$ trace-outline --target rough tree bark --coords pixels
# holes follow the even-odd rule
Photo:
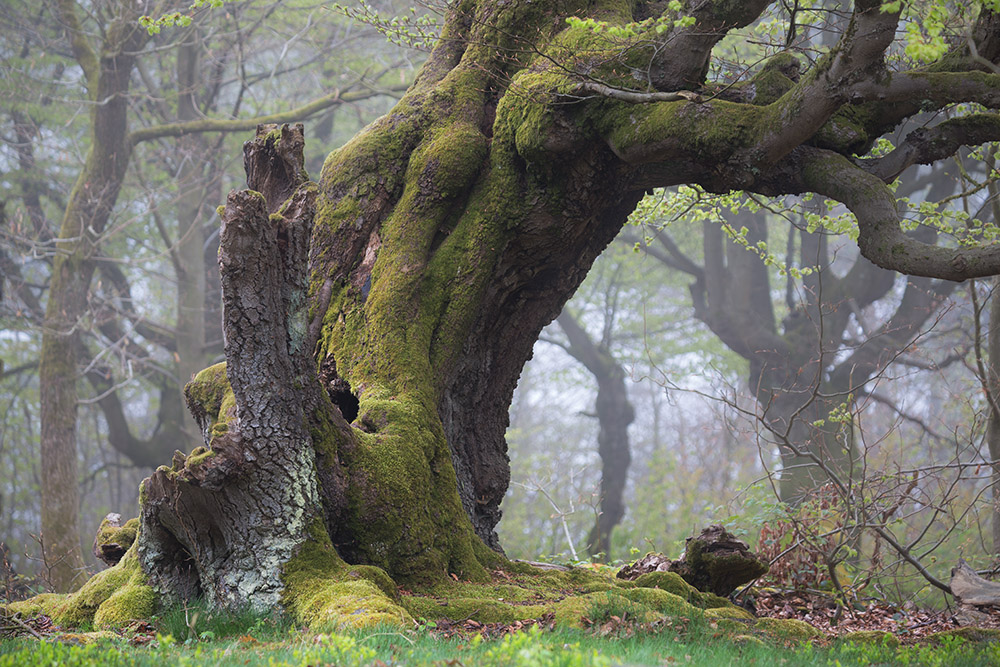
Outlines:
[[[614,37],[565,22],[568,15],[589,16],[617,25],[664,12],[660,2],[495,2],[466,0],[449,5],[441,39],[408,92],[392,111],[328,157],[319,180],[309,259],[309,296],[304,324],[290,316],[291,333],[283,337],[276,323],[284,319],[269,308],[262,358],[228,345],[229,368],[202,371],[187,396],[204,422],[210,448],[178,459],[145,484],[138,550],[161,594],[170,597],[199,589],[227,605],[247,586],[254,606],[267,605],[281,590],[292,608],[303,571],[330,581],[342,561],[378,566],[399,582],[457,577],[479,581],[499,559],[495,527],[509,475],[503,437],[512,390],[541,328],[552,320],[647,188],[692,182],[717,193],[739,188],[769,195],[815,191],[842,200],[858,215],[862,252],[885,267],[959,279],[1000,271],[996,249],[932,248],[900,232],[892,194],[884,183],[905,165],[942,158],[964,141],[1000,138],[1000,123],[988,112],[974,128],[944,123],[923,133],[924,141],[906,140],[888,159],[850,160],[909,114],[965,99],[997,107],[997,75],[976,71],[977,61],[959,52],[937,71],[890,74],[883,63],[899,18],[873,2],[859,2],[838,47],[774,100],[755,101],[743,85],[730,95],[705,83],[705,65],[715,44],[730,30],[750,24],[770,3],[699,2],[690,11],[696,21],[661,32],[641,24],[632,36]],[[226,300],[252,313],[254,299],[279,303],[280,286],[231,279]],[[340,411],[310,384],[309,375],[286,370],[300,355],[291,349],[309,351]],[[265,231],[272,222],[258,196],[237,194],[224,218],[231,228],[239,204]],[[230,266],[277,265],[249,246],[256,261],[225,254]],[[282,516],[289,525],[248,525],[258,505],[261,518]],[[262,199],[272,211],[292,192],[280,188]],[[980,57],[996,57],[987,46],[992,28],[980,36]],[[196,510],[233,504],[234,517]],[[310,439],[293,423],[298,405]],[[288,508],[259,505],[257,493]],[[249,572],[258,551],[264,571]],[[247,361],[275,369],[255,374]],[[289,382],[303,400],[291,406]],[[274,160],[276,182],[286,160]],[[300,489],[290,497],[278,484]]]
[[[98,240],[106,225],[120,190],[130,152],[126,129],[128,79],[138,51],[148,36],[135,25],[138,15],[125,10],[110,25],[98,50],[91,46],[81,28],[76,8],[72,2],[59,2],[58,15],[69,36],[77,62],[83,71],[90,100],[93,144],[71,194],[60,228],[45,314],[43,339],[39,367],[41,420],[42,530],[45,562],[48,567],[50,583],[56,591],[72,590],[85,576],[77,520],[78,512],[76,429],[78,356],[82,321],[87,309],[89,284],[97,265],[94,259]]]
[[[251,190],[230,193],[222,218],[219,258],[224,298],[224,326],[227,358],[226,375],[233,390],[236,414],[230,429],[212,440],[212,450],[200,450],[187,457],[179,455],[173,468],[162,467],[143,484],[142,523],[146,532],[138,554],[156,589],[179,594],[181,600],[201,594],[218,606],[234,607],[247,602],[259,609],[278,604],[281,591],[280,568],[306,541],[311,522],[322,513],[315,475],[315,452],[302,407],[313,404],[308,395],[320,392],[315,371],[304,346],[308,239],[315,210],[315,185],[307,181],[302,164],[302,125],[259,135],[259,140],[245,145],[245,158]],[[210,428],[209,415],[199,409],[197,394],[188,392],[200,427]],[[184,566],[187,556],[195,557],[196,571]]]

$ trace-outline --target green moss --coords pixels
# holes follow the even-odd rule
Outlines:
[[[934,643],[941,643],[953,638],[959,638],[968,641],[979,642],[1000,641],[1000,629],[992,628],[983,628],[968,626],[942,632],[934,633],[927,638]]]
[[[754,77],[751,83],[754,93],[752,103],[759,105],[767,105],[776,101],[796,84],[782,72],[775,69],[766,68]]]
[[[814,638],[820,636],[821,632],[814,627],[803,621],[794,619],[760,618],[754,625],[755,628],[769,634],[785,639],[805,640]]]
[[[448,598],[444,599],[419,596],[408,596],[403,599],[403,605],[414,618],[426,618],[432,620],[445,618],[452,619],[471,619],[483,623],[507,623],[541,616],[547,611],[544,605],[515,605],[504,602],[482,598]]]
[[[724,619],[731,619],[752,620],[756,617],[746,610],[736,606],[724,606],[720,607],[709,608],[705,610],[704,614],[707,618]]]
[[[678,574],[674,572],[651,572],[638,576],[634,581],[636,586],[650,588],[658,588],[674,594],[680,597],[686,601],[690,600],[692,593],[697,591]]]
[[[879,631],[857,631],[844,634],[838,637],[838,641],[847,642],[861,643],[882,644],[894,648],[900,646],[900,640],[893,634],[889,632]]]
[[[561,626],[576,627],[581,628],[585,627],[584,619],[588,617],[588,614],[595,605],[607,604],[613,599],[611,594],[604,592],[598,592],[589,594],[568,597],[556,603],[552,608],[555,623]],[[613,596],[622,600],[619,596]]]
[[[633,599],[625,595],[612,592],[599,592],[569,597],[554,604],[551,608],[555,623],[561,626],[583,628],[594,622],[600,622],[614,615],[621,617],[624,615],[640,623],[649,623],[661,618],[663,610],[655,607],[640,599]],[[659,591],[665,595],[671,594]]]
[[[674,616],[682,616],[689,617],[700,615],[699,611],[682,597],[661,589],[651,588],[635,588],[620,591],[620,595],[628,599],[645,605],[663,614]]]
[[[703,592],[695,590],[691,593],[689,601],[694,605],[701,608],[706,609],[718,608],[734,606],[729,600],[710,592]]]
[[[870,128],[879,116],[879,107],[875,105],[845,105],[815,134],[811,141],[815,145],[833,150],[847,155],[856,154],[864,154],[869,151],[874,140],[878,138],[880,129],[876,129],[876,134],[872,135]]]
[[[118,527],[112,526],[106,517],[101,523],[96,538],[96,545],[113,544],[118,544],[126,550],[128,550],[134,542],[138,533],[139,527],[139,518],[132,518],[123,525]]]
[[[153,589],[144,583],[128,583],[114,592],[107,600],[100,604],[94,615],[93,623],[96,627],[105,628],[120,628],[137,619],[148,619],[151,615],[157,602],[157,597]],[[140,581],[145,582],[144,574]]]
[[[381,625],[390,625],[402,627],[412,626],[414,620],[405,609],[395,604],[374,584],[367,580],[347,581],[340,582],[330,579],[319,579],[306,591],[299,591],[291,608],[297,620],[315,630],[324,629],[358,629]]]
[[[724,161],[730,157],[735,149],[755,145],[773,121],[772,114],[780,112],[779,108],[759,107],[716,100],[709,105],[697,104],[684,101],[639,105],[609,100],[603,105],[602,113],[593,119],[619,155],[650,150],[665,150],[691,156],[695,159]]]
[[[18,613],[25,617],[35,616],[41,614],[45,614],[50,616],[54,616],[54,610],[64,607],[70,594],[43,593],[23,601],[11,602],[5,605],[8,610],[14,613]]]
[[[390,576],[382,569],[374,566],[364,565],[352,565],[346,570],[345,577],[348,581],[358,579],[367,580],[375,585],[393,601],[399,602],[399,595],[397,586]]]
[[[766,645],[760,638],[745,634],[733,636],[730,640],[735,644],[745,646],[755,646],[764,647]]]
[[[386,624],[404,627],[412,625],[412,619],[406,610],[395,602],[394,587],[387,575],[376,568],[357,566],[349,567],[339,556],[331,544],[324,528],[318,523],[310,528],[312,539],[305,543],[297,555],[286,564],[282,577],[285,587],[282,597],[283,604],[296,620],[314,629],[333,628],[354,629]]]
[[[118,564],[93,576],[76,592],[66,596],[50,597],[38,596],[26,602],[52,617],[58,624],[73,628],[90,625],[102,628],[117,628],[126,625],[132,620],[149,618],[154,611],[156,596],[140,566],[134,544]]]
[[[214,452],[208,448],[199,446],[194,449],[187,457],[185,461],[185,467],[189,468],[193,468],[203,463],[213,456]]]
[[[231,394],[226,372],[226,363],[222,362],[200,371],[183,389],[188,403],[196,413],[196,418],[200,419],[205,418],[213,425],[219,420],[220,410],[227,393]]]

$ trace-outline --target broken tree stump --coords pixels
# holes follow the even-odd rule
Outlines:
[[[738,539],[719,525],[711,525],[698,535],[687,538],[685,554],[678,560],[671,560],[660,554],[649,554],[632,564],[624,567],[617,576],[624,579],[634,579],[643,574],[656,571],[677,573],[686,581],[697,589],[726,597],[739,586],[755,579],[768,572],[768,565],[750,551],[747,544]]]

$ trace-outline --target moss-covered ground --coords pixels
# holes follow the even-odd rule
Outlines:
[[[512,562],[505,570],[493,570],[491,583],[449,581],[415,592],[404,588],[386,593],[376,572],[358,572],[352,584],[366,588],[363,596],[351,589],[347,620],[304,626],[296,609],[267,615],[213,611],[198,603],[151,613],[146,607],[134,613],[141,618],[116,628],[88,605],[88,595],[53,598],[15,605],[27,627],[42,627],[39,636],[0,640],[0,667],[27,665],[148,665],[173,664],[306,665],[551,665],[780,664],[871,665],[875,664],[1000,665],[1000,643],[992,630],[981,635],[942,633],[920,644],[900,645],[899,639],[888,633],[855,633],[848,639],[831,640],[807,624],[797,620],[759,619],[720,598],[698,592],[674,574],[655,573],[631,582],[616,580],[609,569],[576,568],[569,571],[542,571]],[[32,624],[31,615],[56,601],[55,626],[77,622],[72,632]],[[118,567],[107,570],[106,578],[125,579],[132,575],[131,553]],[[392,601],[398,612],[389,614],[379,604],[368,610],[367,599]],[[370,614],[372,623],[358,622]]]

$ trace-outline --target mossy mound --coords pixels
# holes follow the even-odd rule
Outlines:
[[[148,583],[146,575],[142,572],[134,545],[117,565],[101,572],[94,576],[76,592],[67,597],[64,608],[57,610],[52,616],[57,623],[70,627],[77,627],[91,623],[98,628],[115,628],[124,626],[133,620],[150,618],[156,603],[156,594]]]
[[[118,564],[93,576],[76,592],[68,595],[42,594],[21,602],[11,603],[7,608],[26,616],[41,614],[49,615],[56,624],[69,628],[77,628],[92,625],[100,629],[113,629],[122,627],[134,620],[147,619],[153,614],[157,598],[153,589],[149,586],[146,575],[142,571],[133,545]]]
[[[819,630],[805,622],[797,619],[760,618],[754,625],[756,629],[783,639],[804,640],[812,639],[818,637],[822,634]]]
[[[416,594],[404,596],[402,604],[414,617],[434,620],[443,618],[475,620],[482,623],[505,623],[552,614],[555,624],[573,627],[585,627],[614,616],[642,623],[649,623],[668,617],[697,617],[703,613],[699,606],[688,601],[688,596],[693,598],[702,595],[673,573],[654,573],[659,575],[635,581],[617,580],[610,574],[577,567],[567,571],[540,571],[520,566],[512,569],[494,571],[495,581],[490,584],[448,581]],[[747,618],[750,614],[713,595],[712,603],[725,610],[732,609],[732,617]],[[658,584],[683,593],[679,595],[663,588],[638,585],[643,583]]]
[[[135,518],[128,520],[124,525],[116,526],[107,516],[102,520],[95,539],[95,545],[115,544],[119,545],[127,551],[135,541],[139,528],[139,519]]]
[[[548,617],[558,626],[588,628],[608,622],[651,625],[669,618],[705,619],[726,634],[746,635],[748,626],[763,635],[785,639],[806,640],[820,635],[819,631],[800,620],[754,619],[748,612],[719,597],[697,591],[674,573],[651,573],[633,581],[616,580],[611,573],[584,568],[550,571],[510,563],[492,570],[492,582],[486,583],[440,579],[435,583],[401,591],[385,571],[375,566],[349,565],[342,560],[319,525],[313,537],[286,566],[282,576],[286,588],[281,601],[295,623],[317,630],[355,630],[381,625],[409,628],[419,619],[475,620],[481,623],[506,623]],[[156,597],[141,570],[133,546],[119,564],[91,578],[78,592],[70,595],[42,595],[7,607],[26,616],[45,612],[59,625],[70,628],[92,625],[97,629],[118,628],[135,619],[148,619],[153,612]]]
[[[298,620],[315,630],[324,629],[352,630],[381,625],[408,627],[413,626],[413,619],[406,610],[392,601],[378,586],[367,580],[339,581],[332,579],[321,579],[313,582],[309,591],[300,591],[291,604],[290,609]]]
[[[755,620],[755,617],[748,611],[739,607],[730,605],[721,607],[707,608],[704,613],[707,618],[722,619],[730,619]]]
[[[568,597],[552,605],[551,610],[554,615],[554,621],[557,626],[584,628],[607,620],[613,616],[620,618],[628,618],[641,623],[650,623],[662,617],[654,608],[640,601],[631,599],[626,596],[620,593],[610,592],[598,592]]]
[[[737,635],[731,638],[731,640],[734,644],[746,646],[765,646],[764,641],[757,637],[745,634]]]
[[[838,638],[838,641],[847,642],[885,645],[894,648],[900,646],[900,640],[894,634],[884,631],[857,631],[844,634]]]
[[[641,575],[634,580],[634,584],[639,587],[650,588],[656,588],[664,590],[680,597],[687,601],[691,599],[692,593],[697,593],[698,591],[684,580],[680,575],[674,572],[650,572]]]
[[[505,602],[480,598],[449,598],[443,599],[419,596],[407,596],[402,603],[414,618],[438,619],[442,618],[457,619],[471,619],[483,623],[508,623],[538,617],[546,613],[547,607],[540,605],[516,605]]]
[[[414,620],[406,610],[398,604],[398,593],[394,582],[382,569],[371,566],[349,566],[339,556],[320,525],[313,528],[314,539],[306,543],[298,554],[286,564],[283,576],[285,588],[281,601],[297,622],[315,629],[358,629],[381,625],[412,627]]]
[[[95,537],[93,548],[94,554],[108,565],[112,566],[118,563],[135,541],[139,530],[139,521],[137,517],[127,521],[124,525],[120,525],[120,515],[112,513],[106,516],[102,521]]]
[[[31,617],[41,614],[52,615],[52,610],[65,605],[66,599],[70,596],[66,594],[44,593],[22,601],[17,601],[9,603],[4,607],[10,612],[20,614],[24,617]]]
[[[942,643],[952,638],[958,638],[974,642],[981,642],[996,641],[1000,640],[1000,629],[990,628],[982,628],[973,626],[969,626],[946,631],[935,633],[928,637],[929,641],[937,643]]]

